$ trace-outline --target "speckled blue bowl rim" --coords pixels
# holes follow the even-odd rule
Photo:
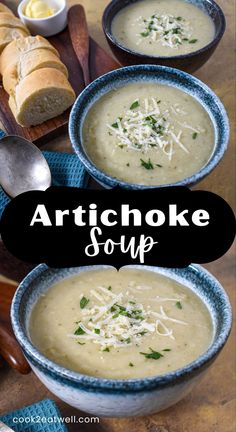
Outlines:
[[[225,16],[222,9],[214,0],[207,0],[206,2],[201,0],[185,0],[189,3],[193,3],[197,8],[203,9],[209,15],[204,7],[204,3],[207,3],[213,6],[218,13],[220,18],[220,25],[217,29],[213,40],[209,43],[203,47],[197,50],[190,53],[172,56],[155,56],[143,54],[132,50],[125,46],[120,43],[114,36],[111,30],[110,30],[112,22],[108,24],[107,22],[109,13],[110,14],[114,6],[117,2],[117,0],[112,0],[107,6],[104,11],[102,19],[103,30],[108,39],[115,45],[123,51],[147,61],[151,60],[173,60],[190,59],[203,53],[209,50],[217,44],[221,39],[225,31],[226,27],[226,21]],[[144,0],[132,0],[130,4],[136,2]],[[120,8],[120,10],[124,9],[129,4],[127,4]]]
[[[214,359],[223,347],[226,342],[230,332],[232,323],[232,312],[230,303],[227,295],[223,288],[214,276],[205,269],[199,265],[192,265],[183,269],[174,269],[145,266],[130,265],[125,267],[140,268],[156,272],[172,278],[185,285],[197,293],[199,288],[199,278],[207,284],[214,295],[214,300],[218,306],[213,307],[206,300],[206,294],[204,289],[200,297],[206,305],[211,314],[214,329],[218,323],[222,329],[218,336],[215,332],[212,343],[206,351],[194,361],[184,367],[163,375],[134,379],[109,379],[94,377],[71,371],[59,365],[48,359],[37,350],[31,342],[24,328],[24,317],[20,316],[21,304],[29,301],[30,297],[29,289],[32,283],[36,280],[41,280],[45,272],[56,277],[54,283],[64,278],[80,272],[85,271],[112,267],[110,266],[92,266],[62,269],[51,269],[45,264],[40,264],[29,273],[20,284],[13,299],[11,310],[11,316],[12,324],[15,335],[23,350],[34,366],[53,378],[75,388],[79,388],[88,392],[115,393],[130,392],[131,394],[137,392],[142,392],[173,385],[181,380],[188,380],[192,376],[204,370]],[[47,286],[40,290],[40,293],[46,291],[51,285]],[[217,308],[220,308],[220,317],[219,312]],[[23,312],[26,313],[26,307]]]
[[[206,176],[215,168],[222,158],[227,149],[230,131],[228,117],[224,107],[221,101],[210,88],[198,79],[187,73],[174,68],[154,65],[136,65],[121,68],[108,73],[98,78],[85,88],[75,102],[70,114],[69,123],[69,134],[73,149],[92,177],[102,184],[112,188],[118,186],[128,189],[144,189],[159,188],[171,186],[187,186],[195,184],[201,180]],[[84,120],[91,106],[103,95],[113,89],[123,86],[132,82],[142,82],[156,82],[159,84],[168,85],[179,89],[190,95],[201,104],[208,114],[213,124],[215,136],[215,146],[208,162],[199,171],[192,175],[174,183],[150,186],[125,182],[109,175],[98,168],[87,155],[83,147],[82,131]]]

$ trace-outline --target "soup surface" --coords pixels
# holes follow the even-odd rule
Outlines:
[[[32,312],[30,324],[30,334],[32,341],[46,357],[69,369],[93,376],[119,379],[143,377],[163,374],[188,364],[204,352],[212,341],[213,329],[209,311],[200,299],[191,290],[171,279],[150,271],[125,267],[118,272],[113,268],[87,271],[61,281],[50,288],[37,302]]]
[[[85,120],[83,130],[83,139],[85,151],[98,168],[113,177],[131,183],[150,185],[156,185],[172,183],[183,179],[194,174],[206,164],[209,159],[214,147],[214,132],[212,123],[207,113],[196,100],[186,93],[173,87],[151,83],[143,82],[127,85],[107,93],[96,102],[89,111]]]
[[[181,0],[146,0],[134,3],[122,9],[114,18],[112,24],[112,33],[121,45],[139,53],[154,56],[173,56],[187,54],[196,51],[210,43],[214,39],[215,31],[215,27],[211,18],[200,9],[192,4]]]

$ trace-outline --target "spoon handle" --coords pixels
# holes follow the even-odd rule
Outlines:
[[[68,14],[68,26],[72,44],[78,60],[82,68],[85,86],[86,86],[90,83],[89,60],[89,36],[87,22],[85,13],[84,9],[82,5],[74,5],[69,9]]]
[[[25,358],[20,347],[13,334],[4,324],[0,323],[0,354],[7,362],[11,367],[17,370],[22,374],[26,374],[30,372],[30,367]]]
[[[0,432],[14,432],[13,429],[10,428],[2,422],[0,420]]]

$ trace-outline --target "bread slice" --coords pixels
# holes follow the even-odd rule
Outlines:
[[[41,48],[26,52],[21,55],[19,60],[17,64],[10,64],[5,70],[3,76],[3,85],[5,90],[11,95],[15,90],[16,85],[23,79],[34,71],[39,69],[46,68],[51,68],[60,70],[68,79],[68,71],[66,67],[60,60],[57,55],[53,52],[47,49]]]
[[[4,48],[12,41],[19,38],[23,38],[27,36],[28,36],[28,31],[26,30],[10,28],[0,27],[0,54],[1,54]]]
[[[6,13],[10,15],[14,16],[14,14],[8,7],[1,3],[0,4],[0,13]]]
[[[48,50],[53,53],[59,58],[59,53],[46,39],[40,36],[28,36],[28,37],[17,39],[8,44],[5,49],[4,49],[0,58],[0,72],[2,76],[6,68],[7,68],[12,64],[17,65],[18,62],[22,54],[35,50],[43,48]]]
[[[15,94],[10,96],[9,100],[9,104],[12,111],[18,124],[22,126],[28,127],[42,123],[61,114],[72,105],[75,99],[75,94],[65,75],[60,70],[49,68],[44,68],[33,72],[21,81],[16,87]]]
[[[21,29],[25,31],[29,34],[29,31],[20,19],[14,16],[12,16],[7,13],[1,13],[0,16],[0,27],[4,27],[17,29]]]

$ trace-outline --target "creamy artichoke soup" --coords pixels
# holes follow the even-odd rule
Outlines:
[[[210,345],[213,334],[212,322],[208,310],[201,300],[188,288],[171,279],[150,271],[125,267],[118,272],[113,268],[87,271],[61,281],[50,288],[37,302],[32,312],[30,324],[30,334],[32,341],[45,356],[57,363],[69,369],[93,376],[120,379],[143,377],[161,374],[177,369],[191,362],[201,355]]]
[[[114,36],[121,45],[139,53],[154,56],[173,56],[187,54],[196,51],[210,43],[214,39],[215,33],[215,27],[212,19],[199,8],[190,3],[180,0],[147,0],[136,2],[122,9],[114,18],[112,24],[112,32]]]
[[[149,185],[157,185],[173,183],[192,175],[201,169],[208,162],[214,147],[214,131],[212,123],[207,113],[197,101],[189,95],[173,87],[145,82],[141,82],[127,85],[109,92],[100,98],[89,111],[85,120],[83,130],[83,139],[85,151],[97,167],[111,176],[130,183]]]

